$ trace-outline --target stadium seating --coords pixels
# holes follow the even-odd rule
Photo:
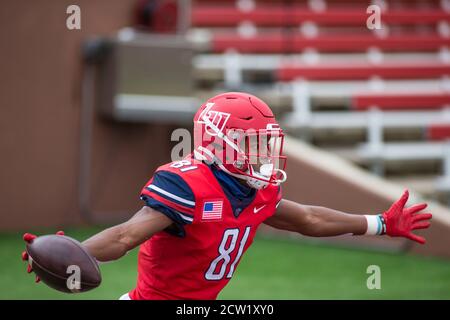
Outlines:
[[[208,5],[193,8],[191,17],[193,26],[198,27],[233,27],[237,26],[244,21],[253,23],[258,26],[273,27],[297,26],[306,21],[319,24],[323,26],[359,26],[366,23],[367,16],[364,10],[350,8],[342,10],[333,9],[322,12],[318,12],[299,6],[281,6],[267,5],[255,8],[255,10],[247,11],[242,11],[235,7],[227,6],[214,6]],[[421,24],[436,24],[442,21],[449,21],[450,17],[446,13],[441,10],[435,9],[429,10],[394,10],[386,12],[383,17],[383,22],[387,24],[413,25],[420,21]]]
[[[439,63],[423,63],[420,61],[416,61],[405,64],[394,63],[386,64],[384,63],[379,65],[366,63],[364,64],[353,64],[349,66],[345,65],[297,65],[283,64],[276,72],[276,78],[281,81],[289,81],[301,78],[311,80],[350,80],[369,79],[373,77],[379,77],[385,79],[405,79],[409,78],[413,79],[436,78],[450,74],[450,65]]]
[[[417,94],[413,93],[407,93],[390,95],[382,94],[366,94],[362,94],[352,97],[352,107],[357,110],[366,110],[370,108],[376,107],[383,110],[403,110],[426,109],[439,109],[450,104],[450,93],[438,94]]]
[[[312,49],[322,52],[363,52],[373,47],[388,51],[432,51],[437,50],[444,46],[450,46],[450,40],[435,34],[427,36],[415,35],[393,35],[386,38],[380,38],[374,35],[360,35],[356,34],[340,35],[325,35],[312,38],[305,37],[297,34],[284,34],[279,32],[256,35],[251,37],[245,37],[232,33],[214,34],[211,43],[211,48],[213,52],[224,52],[230,49],[234,49],[242,53],[291,53],[300,52],[307,49]]]
[[[450,125],[448,124],[441,124],[435,123],[427,127],[427,139],[437,141],[446,140],[450,139]]]
[[[414,176],[433,171],[435,179],[441,174],[450,176],[449,152],[446,141],[450,135],[450,0],[381,0],[377,1],[333,0],[302,1],[262,0],[212,1],[196,0],[191,11],[191,39],[209,39],[199,44],[194,64],[198,84],[202,90],[245,89],[261,96],[274,106],[291,112],[282,117],[284,125],[291,133],[318,145],[335,151],[392,178],[397,178],[405,174],[399,165],[396,172],[378,170],[391,162],[404,161],[410,163],[432,161],[427,170],[419,164]],[[382,29],[369,30],[365,24],[369,14],[365,11],[371,3],[381,6]],[[450,179],[439,179],[449,185],[436,187],[436,191],[450,191]],[[436,162],[443,164],[436,169]]]

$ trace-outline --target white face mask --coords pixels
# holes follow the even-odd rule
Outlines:
[[[254,171],[253,170],[252,175],[257,178],[253,178],[247,177],[247,184],[251,187],[257,189],[262,189],[268,186],[270,182],[261,180],[260,179],[269,180],[271,176],[274,171],[274,165],[272,164],[264,164],[260,166],[259,171]],[[286,181],[287,176],[285,172],[284,171],[279,169],[275,169],[276,172],[280,172],[282,175],[282,179],[278,180],[277,185],[278,185]]]
[[[201,155],[198,151],[194,151],[194,154],[198,160],[202,160],[210,163],[210,164],[214,163],[225,172],[234,177],[245,180],[250,187],[260,190],[268,186],[269,184],[269,180],[273,171],[273,166],[273,164],[265,164],[261,165],[258,172],[253,170],[253,167],[245,172],[248,174],[252,174],[255,178],[245,175],[233,173],[226,169],[223,165],[220,160],[215,157],[210,151],[202,147],[198,148],[210,157],[211,161],[207,161],[207,157]],[[274,171],[281,173],[281,178],[276,181],[276,186],[286,181],[287,176],[284,170],[279,169],[275,169]]]
[[[260,180],[253,178],[247,177],[246,181],[247,183],[250,187],[258,190],[263,189],[268,186],[269,183],[265,181]]]
[[[247,179],[247,183],[253,188],[260,189],[267,187],[268,183],[269,182],[263,181],[264,180],[269,180],[272,174],[273,170],[273,164],[264,164],[260,166],[259,170],[254,170],[252,166],[251,169],[249,169],[247,173],[252,173],[250,174],[256,178],[252,178],[248,177]],[[256,179],[259,178],[261,179]]]
[[[198,147],[199,151],[205,154],[206,156],[198,154],[196,156],[200,159],[205,159],[209,158],[212,163],[216,163],[222,170],[235,177],[245,180],[250,187],[257,189],[262,189],[266,187],[270,184],[278,185],[285,181],[287,177],[285,171],[279,168],[279,162],[271,163],[261,163],[269,158],[278,158],[281,153],[282,138],[279,134],[279,130],[276,130],[271,127],[271,132],[265,139],[257,140],[258,136],[250,135],[246,135],[240,136],[240,141],[236,141],[240,135],[232,135],[237,133],[242,135],[242,132],[229,132],[230,136],[224,133],[215,126],[209,118],[205,115],[202,120],[214,134],[217,138],[221,139],[236,152],[252,162],[260,162],[258,169],[253,168],[259,164],[251,164],[244,174],[230,172],[223,164],[222,160],[217,158],[212,152],[203,147]],[[259,149],[258,144],[265,146],[260,148],[267,153],[263,157],[265,160],[260,160],[262,159],[258,153]],[[269,182],[274,174],[276,175],[281,174],[281,178],[271,182]],[[237,170],[241,168],[236,166]]]

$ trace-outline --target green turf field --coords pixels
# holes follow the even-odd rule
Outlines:
[[[309,244],[291,240],[271,240],[259,237],[243,258],[241,263],[230,283],[220,295],[220,299],[450,299],[450,261],[428,258],[356,250]],[[25,272],[25,263],[21,261],[20,254],[24,246],[20,233],[16,235],[0,235],[0,299],[116,299],[134,286],[136,277],[136,249],[118,262],[110,263],[102,266],[103,283],[99,288],[87,293],[75,295],[62,294],[50,289],[43,284],[34,284],[34,277]],[[370,290],[366,288],[367,265],[380,265],[381,273],[381,290]],[[98,229],[86,228],[81,230],[67,229],[66,234],[82,241]]]

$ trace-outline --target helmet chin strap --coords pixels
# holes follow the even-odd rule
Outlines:
[[[252,167],[253,166],[250,166],[251,170],[251,172],[247,172],[254,176],[258,178],[247,177],[247,183],[252,187],[257,189],[261,189],[267,187],[269,184],[269,182],[265,180],[269,180],[271,175],[272,171],[279,172],[282,174],[282,178],[280,179],[275,180],[272,184],[277,186],[286,181],[287,177],[287,175],[285,171],[280,169],[273,169],[273,165],[268,164],[266,165],[262,165],[260,171],[261,172],[254,171]],[[270,169],[264,166],[268,166],[270,165]],[[267,171],[270,170],[270,173]],[[265,179],[263,180],[259,180],[261,179]]]
[[[261,189],[267,186],[268,182],[253,178],[248,176],[235,173],[229,171],[223,164],[211,151],[204,147],[198,147],[199,151],[194,150],[194,155],[196,159],[205,161],[210,164],[214,163],[222,170],[228,174],[232,176],[246,181],[249,186],[256,189]],[[261,175],[262,180],[268,178]],[[199,153],[200,150],[203,154]]]
[[[265,181],[258,179],[250,177],[247,177],[246,181],[249,186],[255,189],[259,189],[258,190],[266,188],[269,184],[267,181]],[[253,173],[254,176],[262,178],[267,178],[263,176],[256,173]]]
[[[194,149],[194,154],[197,159],[207,161],[205,162],[214,163],[222,170],[228,174],[232,176],[246,181],[247,184],[251,187],[259,190],[267,187],[270,183],[266,180],[270,179],[270,175],[265,175],[260,173],[253,170],[252,166],[250,166],[246,173],[248,173],[258,178],[254,178],[250,176],[234,173],[229,171],[215,155],[209,150],[203,147],[199,147],[199,151],[200,150],[209,157],[206,157],[199,152]],[[275,171],[282,173],[282,179],[275,180],[274,185],[278,185],[285,181],[287,177],[286,172],[280,169],[275,169]]]
[[[198,151],[196,150],[194,150],[194,158],[198,160],[208,162],[208,163],[212,161],[209,161],[207,157],[206,157]],[[199,149],[204,152],[205,152],[203,147],[199,147],[198,149]]]
[[[282,177],[281,179],[276,180],[276,185],[278,185],[286,181],[287,179],[287,174],[284,170],[280,169],[276,169],[273,171],[281,173]]]

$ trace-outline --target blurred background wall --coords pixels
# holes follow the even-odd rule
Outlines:
[[[81,8],[81,30],[67,30],[66,25],[66,9],[74,1],[4,1],[0,13],[1,56],[0,135],[1,170],[0,185],[1,202],[0,229],[8,230],[81,223],[78,186],[79,168],[80,122],[82,78],[82,41],[91,36],[108,36],[125,26],[132,24],[136,1],[129,0],[99,1],[75,1]],[[93,210],[107,212],[113,216],[116,211],[123,218],[140,208],[139,194],[140,189],[150,177],[156,166],[170,160],[170,126],[156,123],[146,124],[118,124],[96,116],[93,130],[91,196]]]
[[[286,197],[309,204],[324,205],[358,214],[382,212],[407,187],[411,189],[414,201],[433,200],[433,213],[437,212],[433,227],[425,232],[431,243],[425,250],[397,239],[368,240],[364,245],[381,245],[388,248],[449,256],[450,214],[447,208],[449,186],[450,160],[446,142],[450,135],[449,106],[450,18],[448,1],[402,0],[379,1],[337,0],[142,1],[138,0],[73,1],[3,1],[1,10],[0,139],[0,231],[45,227],[60,227],[85,223],[113,223],[125,219],[141,206],[139,192],[157,166],[169,161],[172,148],[171,134],[175,128],[191,128],[188,119],[203,100],[220,92],[235,90],[248,91],[268,101],[290,137],[288,170],[290,177],[284,188]],[[195,56],[188,61],[193,71],[180,76],[176,66],[185,66],[187,56],[165,59],[156,54],[155,42],[169,48],[177,42],[180,36],[191,44]],[[82,53],[85,43],[92,38],[106,39],[108,58],[93,64],[95,72],[89,73]],[[73,3],[81,7],[81,30],[67,30],[67,7]],[[373,3],[381,9],[382,29],[367,29],[366,20],[370,14],[366,10]],[[179,94],[189,95],[193,99],[186,108],[161,120],[160,114],[188,99]],[[87,103],[91,105],[92,132],[86,130],[83,115]],[[82,135],[88,131],[91,152],[81,151]],[[80,179],[80,167],[87,156],[88,179]],[[182,88],[171,97],[165,88]],[[108,103],[109,117],[98,111]],[[94,94],[86,100],[86,86]],[[91,74],[92,86],[87,85],[87,74]],[[139,55],[132,55],[139,48],[146,49]],[[170,65],[156,70],[163,62]]]

